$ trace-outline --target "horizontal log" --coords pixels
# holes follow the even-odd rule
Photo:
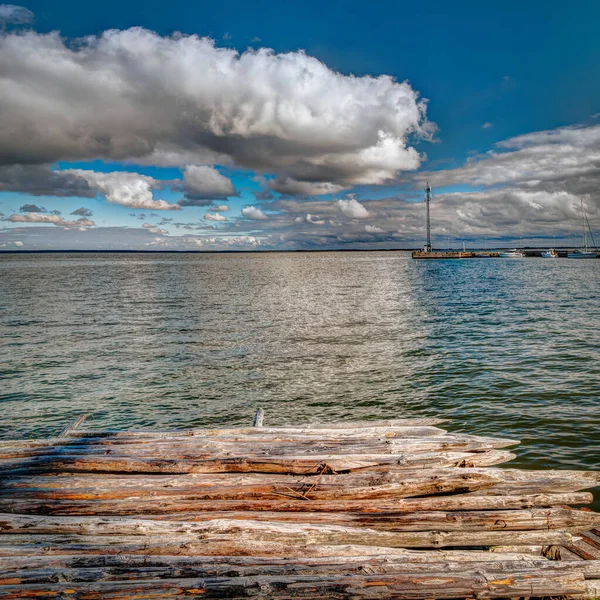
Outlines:
[[[0,533],[18,538],[24,534],[31,535],[132,536],[164,537],[173,536],[193,536],[202,540],[208,547],[206,554],[216,555],[235,554],[254,555],[252,542],[274,542],[300,546],[313,545],[357,545],[414,548],[482,546],[543,544],[548,545],[565,545],[573,542],[573,536],[563,531],[550,530],[516,531],[381,531],[367,528],[301,523],[269,523],[245,520],[218,519],[202,522],[153,520],[116,517],[73,517],[2,514],[0,518]],[[234,553],[229,548],[237,548]]]
[[[49,557],[26,557],[0,559],[0,585],[25,585],[62,582],[83,582],[158,579],[275,576],[280,577],[304,575],[323,576],[340,575],[409,574],[416,576],[425,573],[451,573],[502,572],[506,575],[527,571],[558,573],[582,572],[586,579],[600,578],[600,561],[588,561],[574,566],[564,562],[530,558],[522,560],[502,561],[492,560],[486,561],[408,562],[396,557],[387,558],[377,557],[330,559],[300,559],[281,561],[251,557],[184,557],[176,556],[144,557],[128,555],[126,560],[118,556]]]
[[[172,469],[177,470],[183,468],[184,472],[207,473],[240,473],[247,472],[307,475],[321,473],[325,466],[328,471],[340,473],[362,470],[401,470],[409,468],[457,467],[481,467],[497,465],[513,460],[517,455],[505,450],[492,450],[476,452],[439,452],[391,455],[323,455],[276,457],[255,457],[251,455],[240,457],[191,458],[192,454],[184,452],[178,447],[176,459],[171,458]],[[87,461],[92,456],[105,456],[110,453],[111,458],[132,455],[119,449],[115,452],[104,449],[91,452],[84,448],[77,449],[80,454],[70,455],[71,448],[66,451],[58,446],[55,453],[47,454],[40,448],[11,451],[0,461],[0,470],[16,472],[20,470],[27,473],[50,471],[56,470],[56,459],[68,460],[71,455],[75,460],[83,455]],[[147,458],[156,458],[158,454],[157,449],[146,448],[137,456]],[[170,457],[169,453],[161,451],[159,456],[162,462]],[[166,469],[164,461],[161,468]],[[187,462],[180,464],[181,459]],[[37,457],[32,461],[31,456]]]
[[[583,532],[600,524],[600,514],[588,511],[583,511],[567,508],[550,508],[546,509],[484,511],[455,511],[451,512],[435,511],[405,513],[394,511],[382,513],[358,513],[354,512],[326,513],[303,513],[264,511],[260,512],[240,511],[205,511],[186,515],[185,522],[195,523],[216,520],[235,520],[274,523],[286,523],[328,525],[337,525],[347,527],[364,527],[384,531],[511,531],[556,530],[575,532]],[[5,514],[0,514],[0,533],[63,533],[56,524],[63,521],[52,521],[52,516],[40,516]],[[33,524],[54,524],[55,529],[37,531]],[[177,520],[180,524],[184,520],[176,515],[168,515],[160,521]],[[589,542],[585,535],[581,535],[583,540]]]
[[[309,498],[315,500],[336,494],[332,499],[347,498],[352,500],[355,489],[373,488],[370,497],[376,497],[379,493],[400,497],[403,490],[421,489],[422,484],[435,486],[429,493],[436,493],[436,485],[442,486],[437,492],[462,487],[462,483],[474,490],[471,495],[525,495],[532,493],[553,493],[556,489],[560,494],[565,486],[568,493],[595,486],[597,473],[590,473],[583,479],[559,479],[560,471],[523,471],[512,469],[472,468],[432,468],[428,469],[407,469],[396,472],[367,472],[301,477],[278,474],[184,474],[180,476],[151,474],[131,476],[123,474],[73,474],[29,476],[18,475],[6,479],[0,492],[0,497],[32,495],[41,499],[90,499],[130,497],[143,497],[149,494],[160,496],[181,496],[192,494],[201,498],[243,499],[258,494],[264,499],[273,492],[277,498],[284,496]],[[576,477],[579,472],[567,471],[568,475]]]
[[[220,429],[201,429],[181,431],[122,431],[118,432],[104,431],[73,431],[66,439],[62,436],[53,438],[17,440],[0,440],[0,449],[7,447],[41,447],[45,445],[55,445],[84,444],[89,445],[114,443],[119,444],[158,442],[163,443],[201,440],[205,438],[215,438],[223,440],[256,439],[279,440],[303,438],[341,440],[348,438],[366,439],[371,437],[385,438],[427,437],[446,434],[446,430],[428,425],[376,425],[365,427],[332,427],[314,428],[300,427],[296,428],[282,427],[256,427]]]
[[[385,513],[360,512],[320,513],[301,513],[266,511],[259,512],[241,511],[209,511],[186,513],[184,518],[177,514],[153,515],[152,519],[165,520],[183,520],[193,522],[199,522],[217,519],[251,520],[270,522],[284,522],[338,525],[352,527],[365,527],[385,531],[496,531],[562,530],[572,532],[584,532],[592,527],[600,524],[600,514],[566,508],[553,508],[549,509],[478,511],[455,511],[451,512],[435,511],[410,513],[393,511]]]
[[[398,546],[373,546],[368,543],[373,537],[361,537],[360,544],[347,542],[337,543],[316,542],[307,543],[307,536],[298,535],[293,541],[286,537],[280,540],[277,536],[267,540],[241,539],[239,535],[200,539],[198,535],[126,536],[122,535],[94,536],[66,535],[0,535],[0,556],[74,555],[136,554],[141,555],[224,556],[309,557],[382,555],[387,556],[396,555],[397,551],[409,548],[463,548],[500,546],[512,543],[519,545],[556,545],[569,546],[575,538],[572,534],[560,532],[495,532],[468,534],[469,540],[465,539],[465,534],[393,534],[377,532],[381,535],[395,535]],[[370,530],[360,529],[359,534]],[[388,544],[389,539],[379,541]]]
[[[304,443],[310,440],[320,443],[339,444],[358,444],[398,439],[425,438],[444,436],[447,432],[436,427],[425,426],[421,427],[405,427],[353,429],[277,429],[261,427],[252,427],[244,429],[216,430],[206,430],[199,433],[176,433],[166,434],[158,432],[150,432],[142,434],[133,433],[126,435],[105,435],[86,437],[79,434],[66,438],[58,438],[0,441],[0,456],[11,450],[40,450],[46,447],[96,447],[117,446],[125,448],[130,446],[149,447],[155,444],[165,447],[177,445],[198,446],[206,445],[258,443],[276,445],[287,443]]]
[[[205,598],[240,598],[261,596],[271,598],[312,598],[316,597],[328,599],[375,598],[403,600],[418,600],[424,597],[449,599],[476,596],[480,598],[582,594],[586,592],[585,580],[581,573],[523,571],[509,574],[485,571],[471,574],[449,574],[441,573],[377,575],[352,575],[342,578],[335,576],[264,576],[239,578],[233,577],[177,579],[124,582],[98,582],[74,585],[70,583],[11,586],[0,586],[0,598],[22,599],[66,594],[75,599],[121,598],[142,595],[147,598],[158,593],[164,596],[201,595]]]
[[[0,512],[57,515],[151,515],[155,518],[172,518],[176,520],[194,519],[197,512],[214,511],[274,511],[300,513],[315,512],[362,512],[367,513],[406,512],[440,510],[456,511],[467,510],[493,510],[549,507],[563,505],[583,505],[593,502],[593,496],[588,491],[570,494],[545,494],[526,496],[486,496],[476,497],[465,494],[406,499],[382,500],[345,500],[311,501],[287,499],[267,500],[183,500],[179,498],[156,495],[151,498],[125,498],[117,500],[47,500],[23,497],[0,498]]]
[[[499,481],[487,472],[473,472],[467,469],[456,469],[444,474],[435,469],[409,473],[403,478],[388,484],[385,479],[386,474],[374,474],[373,478],[359,486],[341,476],[323,476],[324,483],[315,480],[304,483],[291,478],[264,477],[260,475],[228,476],[211,475],[183,478],[174,478],[171,482],[149,481],[135,481],[135,478],[98,482],[98,487],[78,488],[62,485],[69,482],[65,479],[47,482],[55,487],[45,489],[31,488],[36,498],[55,499],[84,499],[143,497],[150,493],[163,496],[173,496],[203,499],[276,499],[288,497],[309,500],[388,498],[398,498],[436,494],[465,492],[495,485]],[[14,481],[6,483],[0,494],[4,499],[10,495],[10,487],[16,485]],[[20,478],[19,483],[29,485],[25,478]],[[26,488],[20,486],[19,492],[22,496]]]

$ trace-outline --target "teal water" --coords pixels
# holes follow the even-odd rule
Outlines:
[[[600,469],[600,304],[599,299],[600,261],[514,260],[413,261],[404,252],[365,253],[231,254],[56,254],[0,255],[0,331],[3,357],[0,366],[0,438],[52,435],[81,413],[93,412],[90,428],[177,428],[208,425],[249,424],[256,406],[266,409],[266,424],[294,424],[319,420],[429,416],[451,417],[450,430],[520,438],[519,466]]]

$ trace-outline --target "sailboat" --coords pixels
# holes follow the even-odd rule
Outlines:
[[[596,258],[597,254],[596,250],[589,250],[587,235],[588,229],[594,245],[595,247],[595,244],[590,226],[584,211],[583,198],[581,198],[582,225],[583,235],[583,246],[581,249],[570,252],[567,255],[568,258],[579,259],[589,259]]]

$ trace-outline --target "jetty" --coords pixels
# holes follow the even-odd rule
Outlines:
[[[324,600],[359,599],[571,598],[580,600],[600,597],[600,515],[584,507],[594,500],[589,490],[599,485],[600,472],[564,470],[520,470],[505,465],[515,458],[516,440],[447,432],[440,418],[418,418],[273,427],[264,426],[264,412],[258,410],[253,427],[201,428],[177,431],[115,431],[83,430],[83,417],[55,438],[10,440],[0,442],[0,599],[47,598],[73,599],[240,598],[274,599],[317,598]]]

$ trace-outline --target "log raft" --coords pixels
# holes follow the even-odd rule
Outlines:
[[[0,598],[122,599],[139,598],[317,598],[325,600],[360,599],[556,598],[591,599],[600,597],[600,515],[584,507],[594,500],[589,490],[600,485],[600,473],[577,471],[530,471],[498,466],[513,460],[516,440],[447,433],[441,419],[400,419],[292,427],[266,427],[264,411],[258,410],[253,427],[173,431],[82,431],[83,416],[54,438],[0,441]]]

